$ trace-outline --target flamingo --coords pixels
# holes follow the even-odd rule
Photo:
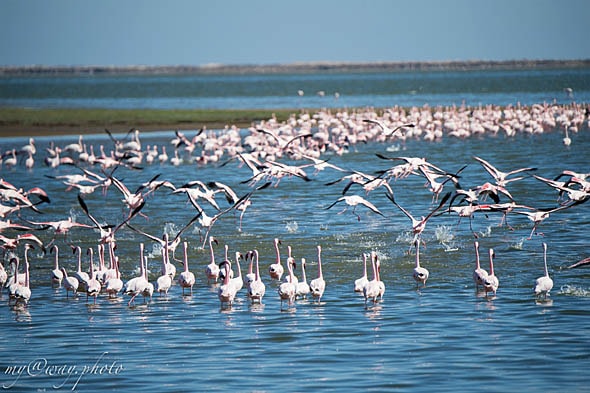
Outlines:
[[[353,207],[352,213],[356,216],[358,221],[362,220],[361,219],[360,215],[356,212],[356,208],[359,204],[364,206],[368,208],[375,213],[379,214],[379,215],[383,216],[383,214],[379,211],[377,207],[362,197],[358,195],[351,195],[349,196],[343,196],[339,198],[334,202],[326,208],[326,210],[331,208],[336,204],[343,201],[349,206]],[[337,214],[341,214],[346,211],[348,207],[345,207],[342,211]]]
[[[474,156],[473,158],[480,163],[487,172],[495,179],[496,185],[501,187],[505,187],[507,183],[523,179],[525,177],[520,177],[508,179],[511,175],[523,172],[535,171],[538,168],[529,167],[521,168],[507,172],[504,172],[499,170],[487,161],[481,158]]]
[[[495,296],[497,290],[499,286],[499,279],[495,276],[494,272],[493,259],[495,254],[493,249],[489,249],[489,253],[490,269],[488,276],[484,279],[484,290],[486,293],[493,292]]]
[[[71,291],[74,297],[76,294],[79,286],[79,282],[76,277],[70,276],[68,276],[66,269],[62,267],[61,269],[64,279],[63,284],[64,282],[64,287],[66,290],[66,297],[68,297],[68,293]]]
[[[213,243],[218,244],[217,239],[213,237],[209,237],[210,257],[210,263],[207,265],[205,270],[208,284],[210,284],[212,279],[214,284],[219,277],[220,272],[220,268],[215,262],[215,257],[213,247]]]
[[[151,302],[154,290],[154,286],[153,284],[149,282],[148,275],[148,268],[147,270],[148,262],[148,258],[149,257],[145,256],[143,264],[143,276],[145,280],[145,286],[141,294],[144,298],[144,304],[146,300],[149,296],[150,302]]]
[[[105,289],[110,299],[116,297],[119,292],[123,289],[123,282],[120,277],[119,263],[118,259],[114,261],[115,276],[105,279],[104,285]]]
[[[416,251],[415,267],[413,270],[413,277],[415,281],[419,284],[420,282],[424,287],[426,286],[426,282],[429,277],[429,271],[425,268],[420,266],[419,249],[419,245],[420,241],[416,239],[415,243]]]
[[[367,308],[367,303],[369,298],[372,298],[373,304],[377,303],[377,299],[382,293],[382,288],[381,281],[379,275],[379,271],[376,262],[375,254],[371,253],[371,260],[373,272],[373,279],[367,282],[367,283],[363,288],[363,293],[365,300],[365,308]]]
[[[220,307],[223,308],[224,304],[229,308],[231,308],[237,292],[237,286],[230,284],[230,264],[228,263],[224,265],[225,271],[225,277],[223,283],[219,286],[218,291],[218,297],[220,301]]]
[[[381,121],[372,119],[363,119],[363,122],[374,124],[378,126],[386,133],[386,137],[391,137],[395,136],[399,138],[403,138],[403,134],[399,133],[398,130],[406,127],[413,128],[416,126],[415,125],[411,123],[405,124],[400,125],[392,129],[385,124]]]
[[[234,277],[230,277],[230,284],[236,287],[236,293],[243,288],[244,282],[241,272],[241,269],[239,261],[242,256],[241,252],[236,252],[235,254],[237,270],[237,276]]]
[[[265,285],[260,276],[259,269],[259,255],[256,249],[253,252],[254,256],[251,258],[255,258],[256,262],[255,273],[255,279],[250,284],[248,291],[248,296],[251,300],[252,303],[257,302],[262,304],[262,299],[265,293]]]
[[[368,281],[367,270],[367,254],[363,253],[364,273],[361,277],[355,280],[354,285],[354,292],[361,293],[363,293],[364,288],[367,284],[369,280]]]
[[[473,279],[476,286],[476,290],[479,290],[479,286],[483,286],[486,278],[488,275],[487,271],[480,267],[479,244],[476,240],[474,243],[475,251],[475,255],[476,257],[475,262],[476,266],[474,271],[473,272]]]
[[[322,272],[321,253],[322,249],[320,245],[317,246],[318,254],[318,277],[314,279],[310,282],[310,290],[313,297],[317,299],[318,305],[325,290],[325,286],[326,284]]]
[[[276,253],[276,263],[270,265],[269,268],[269,272],[271,279],[275,279],[280,281],[281,278],[284,272],[284,268],[281,263],[279,245],[281,242],[278,238],[274,238],[274,245]]]
[[[139,263],[140,275],[129,280],[125,285],[123,290],[126,295],[132,296],[128,303],[128,306],[131,306],[137,296],[143,292],[146,287],[148,283],[147,278],[147,274],[144,269],[144,243],[139,243],[140,254]]]
[[[285,281],[290,282],[296,285],[297,285],[298,281],[298,279],[294,272],[295,267],[296,269],[296,264],[295,260],[292,256],[292,250],[291,246],[287,246],[288,253],[287,264],[292,264],[293,269],[293,274],[288,275],[285,277]]]
[[[246,286],[247,289],[249,289],[251,284],[256,278],[256,276],[253,270],[254,261],[254,257],[253,252],[248,252],[246,255],[246,260],[250,259],[249,268],[248,267],[248,272],[244,277],[244,282]]]
[[[51,277],[52,283],[53,284],[57,286],[60,286],[62,281],[64,277],[62,270],[59,267],[58,246],[54,244],[50,251],[51,252],[55,251],[54,268],[51,273]]]
[[[90,272],[89,277],[91,278],[87,281],[85,283],[87,297],[87,301],[91,295],[94,299],[94,304],[96,304],[96,300],[102,289],[102,287],[95,275],[93,263],[92,264],[92,257],[90,260]]]
[[[78,281],[80,286],[79,288],[84,286],[84,283],[88,281],[90,277],[89,277],[88,273],[82,271],[82,263],[81,248],[78,246],[74,247],[72,247],[74,252],[78,254],[78,263],[77,270],[73,275]],[[92,248],[89,248],[87,252],[88,253],[90,254],[90,262],[92,265],[92,258],[93,260],[92,253]]]
[[[553,286],[553,280],[550,278],[547,265],[547,255],[546,257],[547,249],[547,244],[543,242],[543,251],[544,265],[545,275],[540,277],[536,279],[534,288],[534,292],[537,297],[541,295],[543,296],[543,299],[546,299],[549,293]]]
[[[294,260],[292,258],[287,260],[287,267],[290,278],[289,280],[286,280],[279,285],[278,289],[278,293],[280,298],[281,304],[281,311],[283,308],[283,301],[287,299],[289,308],[293,303],[295,299],[296,293],[296,286],[294,282],[293,268],[293,264]]]
[[[305,299],[310,292],[311,290],[309,284],[307,283],[305,267],[306,265],[306,260],[305,258],[301,258],[302,278],[302,280],[297,282],[296,287],[296,297],[301,297],[299,298]]]
[[[24,267],[25,271],[25,282],[23,285],[19,285],[16,289],[14,294],[16,299],[16,303],[24,303],[24,305],[27,305],[31,297],[30,280],[30,265],[27,258],[25,257]],[[25,247],[25,254],[26,256],[26,251],[29,245],[27,244]]]
[[[162,261],[161,276],[157,278],[156,285],[156,290],[160,293],[160,297],[163,293],[166,296],[172,284],[173,277],[169,273],[168,265],[170,264],[168,260],[168,246],[166,242],[162,251]]]
[[[4,286],[8,279],[8,275],[2,263],[0,263],[0,288],[4,287]]]
[[[377,272],[377,281],[379,288],[379,294],[380,300],[383,300],[383,298],[385,290],[385,284],[380,278],[380,268],[381,264],[377,254],[374,250],[371,253],[371,257],[375,262],[375,264]]]
[[[184,271],[179,275],[178,282],[182,289],[184,295],[184,288],[190,288],[190,294],[192,297],[192,289],[195,283],[195,274],[189,271],[188,256],[188,243],[183,241],[184,255],[183,261],[184,263]]]

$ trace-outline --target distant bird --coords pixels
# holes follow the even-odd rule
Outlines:
[[[385,132],[386,136],[387,137],[391,137],[395,136],[399,138],[403,138],[403,134],[399,133],[398,130],[402,128],[408,127],[411,128],[415,127],[415,125],[410,123],[400,125],[392,129],[382,122],[382,121],[370,119],[363,119],[364,122],[374,124],[378,126]]]
[[[488,275],[484,281],[484,291],[487,293],[491,292],[495,295],[499,286],[499,281],[494,272],[493,259],[495,254],[493,249],[489,249],[489,254],[490,270]]]
[[[312,280],[309,284],[311,293],[313,297],[317,299],[318,304],[319,304],[324,293],[326,285],[323,275],[322,268],[322,263],[321,256],[322,248],[319,244],[317,247],[318,255],[317,253],[318,259],[318,277]]]
[[[358,221],[362,220],[361,219],[360,215],[356,212],[356,208],[358,204],[363,205],[368,208],[372,211],[382,216],[384,215],[378,210],[378,208],[368,201],[358,195],[352,195],[350,196],[343,196],[339,198],[334,202],[326,208],[326,210],[331,208],[336,204],[343,201],[349,206],[353,207],[352,213],[356,216]],[[346,206],[342,211],[337,214],[343,214],[347,209]]]
[[[420,265],[419,249],[419,245],[420,241],[416,239],[415,244],[416,251],[415,262],[415,266],[413,270],[413,278],[418,284],[422,284],[425,288],[427,279],[429,278],[429,271],[425,268]]]
[[[550,291],[553,287],[553,280],[550,278],[547,265],[547,255],[546,257],[547,249],[547,244],[543,242],[543,249],[544,267],[545,275],[540,277],[536,279],[534,288],[534,292],[537,297],[543,296],[543,299],[546,299]]]

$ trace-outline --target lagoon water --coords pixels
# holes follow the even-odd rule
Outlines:
[[[426,288],[417,289],[411,275],[414,264],[409,221],[378,189],[365,196],[383,212],[384,218],[359,207],[360,221],[342,205],[324,209],[341,196],[344,184],[324,185],[342,175],[327,169],[315,175],[309,167],[310,183],[294,178],[281,180],[278,186],[256,192],[239,231],[235,215],[222,216],[211,231],[221,244],[215,249],[216,260],[222,260],[224,243],[234,252],[258,249],[267,293],[261,306],[251,306],[242,290],[232,310],[221,310],[214,288],[207,285],[203,270],[209,262],[209,249],[203,246],[197,225],[182,236],[189,244],[189,264],[198,279],[192,296],[184,296],[176,283],[165,298],[155,295],[151,303],[128,307],[128,296],[110,300],[100,295],[95,305],[83,295],[67,299],[63,288],[52,288],[49,278],[54,256],[35,250],[30,254],[32,298],[27,309],[10,308],[5,290],[0,301],[0,383],[7,391],[247,391],[266,392],[289,391],[473,391],[588,392],[590,357],[590,268],[565,268],[590,254],[587,231],[590,219],[587,203],[554,213],[538,227],[541,234],[528,239],[532,224],[526,217],[508,215],[512,230],[500,225],[501,213],[477,214],[472,222],[481,247],[482,265],[487,268],[487,249],[494,248],[500,287],[496,296],[476,294],[471,276],[474,264],[474,238],[467,221],[448,214],[432,218],[424,231],[420,262],[431,271]],[[230,93],[177,94],[182,79],[141,77],[127,81],[139,96],[104,91],[88,78],[2,80],[2,105],[42,106],[171,107],[316,107],[336,89],[342,93],[336,106],[435,105],[536,103],[571,100],[564,96],[563,87],[573,87],[575,100],[588,102],[588,70],[556,71],[381,75],[337,75],[273,76],[204,78],[227,88]],[[412,140],[402,144],[355,144],[346,155],[325,157],[333,164],[367,173],[389,168],[390,163],[377,159],[375,153],[423,158],[451,172],[469,163],[460,180],[465,189],[492,179],[472,157],[481,156],[504,170],[533,165],[541,176],[553,178],[566,169],[587,173],[590,136],[587,126],[572,136],[572,146],[563,146],[561,129],[539,135],[487,136],[462,140],[447,138],[435,143]],[[317,275],[316,245],[321,245],[326,291],[320,304],[298,300],[293,307],[282,311],[275,283],[266,271],[275,258],[272,239],[280,237],[283,262],[289,244],[297,261],[306,257],[308,281]],[[78,204],[75,193],[50,176],[76,172],[74,167],[46,168],[39,160],[35,168],[27,172],[22,165],[1,171],[1,178],[25,189],[40,185],[49,193],[52,203],[39,206],[44,214],[23,212],[21,218],[40,222],[71,218],[89,224]],[[119,168],[115,174],[133,189],[158,174],[178,186],[190,180],[221,181],[235,188],[241,196],[252,189],[242,182],[250,177],[250,171],[233,160],[226,165],[151,165],[138,172]],[[174,233],[196,214],[186,197],[161,189],[149,198],[143,211],[149,218],[135,217],[133,225],[151,234]],[[150,281],[155,281],[161,259],[160,248],[148,239],[126,228],[117,235],[123,281],[137,274],[138,244],[144,241],[149,257]],[[383,301],[365,308],[363,298],[352,291],[354,280],[362,275],[362,253],[376,251],[381,259],[386,292]],[[418,217],[431,209],[431,196],[422,178],[412,176],[392,182],[397,202]],[[509,186],[517,202],[540,208],[557,206],[557,192],[530,176]],[[85,197],[90,210],[101,222],[118,223],[124,215],[119,193],[111,187],[105,197],[99,193]],[[61,265],[75,272],[77,260],[68,244],[95,248],[98,232],[75,227],[67,238],[57,237]],[[537,301],[531,292],[535,278],[543,274],[542,242],[547,242],[549,270],[555,284],[548,301]],[[171,130],[142,135],[142,144],[169,144],[174,135]],[[322,99],[311,92],[321,88],[312,81],[339,80]],[[26,144],[27,137],[0,140],[1,150]],[[102,134],[84,137],[93,146],[112,143]],[[28,93],[6,92],[5,86],[33,84]],[[243,84],[273,91],[270,95],[255,94]],[[404,85],[399,94],[385,88],[388,83]],[[38,138],[39,157],[50,139]],[[114,89],[117,78],[97,78]],[[63,146],[77,137],[51,138]],[[39,231],[38,236],[49,243],[52,233]],[[311,93],[299,97],[291,93],[300,88]]]

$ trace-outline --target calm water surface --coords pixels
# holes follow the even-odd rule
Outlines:
[[[128,296],[110,300],[101,295],[95,306],[82,295],[67,299],[63,288],[51,288],[49,276],[54,256],[35,250],[30,254],[32,299],[26,310],[10,308],[5,291],[1,300],[0,382],[7,391],[223,391],[474,391],[588,391],[587,369],[590,365],[590,269],[564,269],[589,254],[587,230],[590,220],[587,204],[552,214],[538,229],[545,235],[528,239],[532,223],[524,217],[509,215],[513,231],[499,225],[501,214],[476,215],[472,228],[479,233],[483,265],[487,268],[487,249],[496,250],[495,269],[501,283],[496,297],[476,295],[471,277],[474,263],[473,238],[467,221],[445,214],[427,223],[420,261],[431,273],[426,287],[418,290],[413,280],[414,253],[408,254],[411,238],[409,221],[378,189],[366,197],[383,212],[384,218],[359,207],[360,221],[349,211],[338,214],[344,206],[327,207],[340,196],[344,185],[325,186],[341,174],[328,170],[316,174],[308,167],[311,183],[292,178],[254,194],[253,204],[245,213],[242,231],[237,228],[237,216],[225,215],[214,225],[212,233],[221,243],[215,250],[216,261],[223,258],[223,244],[229,244],[230,253],[258,248],[267,293],[262,306],[250,306],[242,289],[232,310],[221,310],[215,289],[207,285],[203,270],[209,262],[209,250],[203,247],[197,225],[184,233],[189,245],[190,270],[198,276],[193,296],[184,296],[176,283],[166,298],[155,295],[151,303],[128,307]],[[471,138],[467,140],[445,139],[436,143],[409,141],[396,153],[385,151],[390,145],[370,144],[353,147],[348,155],[329,157],[332,164],[369,173],[388,168],[389,163],[375,158],[375,153],[423,157],[446,170],[455,171],[468,163],[460,183],[467,189],[491,179],[472,156],[481,156],[504,170],[533,165],[541,176],[552,178],[565,169],[587,173],[590,136],[586,127],[572,137],[572,146],[564,148],[560,131],[533,136]],[[297,261],[307,258],[308,281],[317,275],[316,245],[323,245],[323,271],[328,286],[320,304],[298,300],[293,308],[281,311],[276,282],[270,281],[266,268],[274,261],[273,238],[281,238],[283,259],[289,244]],[[70,217],[88,224],[73,192],[51,176],[77,172],[74,168],[49,169],[39,164],[32,170],[2,168],[1,178],[25,189],[40,185],[50,194],[51,204],[41,205],[42,215],[23,211],[22,218],[39,221],[61,220]],[[249,170],[232,161],[225,166],[153,165],[136,172],[120,168],[115,174],[133,189],[157,174],[178,186],[190,180],[222,181],[243,194],[251,189],[241,182],[249,178]],[[135,217],[133,225],[151,234],[174,233],[196,214],[184,196],[160,189],[148,201],[143,211],[149,218]],[[144,241],[149,257],[150,281],[155,281],[161,258],[159,246],[127,228],[118,233],[118,250],[124,282],[137,274],[138,244]],[[353,281],[362,275],[362,253],[375,250],[380,257],[386,290],[383,302],[365,309],[362,297],[352,292]],[[415,216],[425,215],[431,207],[431,196],[420,177],[413,176],[392,183],[397,201]],[[557,193],[532,177],[510,184],[516,201],[537,207],[556,206]],[[86,198],[91,213],[104,223],[120,223],[124,213],[118,192],[112,187],[105,196],[96,193]],[[95,248],[99,233],[76,227],[67,239],[57,238],[61,265],[75,272],[77,260],[68,244]],[[543,273],[542,242],[547,242],[549,271],[555,282],[549,301],[537,301],[532,294],[533,281]],[[142,136],[143,144],[168,144],[173,137],[172,130]],[[1,140],[1,150],[26,144],[26,137]],[[111,143],[102,135],[84,138],[95,146]],[[62,145],[75,141],[76,137],[61,137],[53,140]],[[48,243],[53,235],[48,231],[37,234]],[[49,140],[38,139],[40,152]]]

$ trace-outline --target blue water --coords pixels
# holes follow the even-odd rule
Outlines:
[[[30,107],[37,108],[43,107],[106,108],[205,109],[310,108],[374,107],[438,105],[444,106],[464,104],[474,106],[482,104],[509,105],[519,103],[529,105],[545,102],[569,103],[574,99],[578,102],[590,102],[590,69],[556,69],[552,70],[521,70],[450,72],[341,73],[212,76],[208,75],[121,76],[84,76],[0,78],[0,106]],[[564,92],[565,87],[573,89],[573,97]],[[300,97],[297,93],[300,89],[305,93]]]
[[[27,309],[10,308],[4,291],[0,307],[0,384],[9,391],[249,391],[266,392],[289,391],[485,391],[589,391],[586,370],[590,364],[590,274],[588,268],[566,269],[569,265],[589,255],[587,230],[590,220],[587,203],[552,214],[529,241],[531,222],[523,216],[508,215],[514,230],[499,226],[501,213],[477,214],[472,225],[481,246],[482,265],[487,268],[487,249],[496,250],[495,269],[501,283],[496,296],[476,294],[471,276],[474,264],[473,235],[465,218],[459,224],[456,215],[443,215],[430,220],[423,235],[421,263],[431,271],[426,288],[417,289],[411,275],[414,264],[409,221],[378,189],[367,195],[353,187],[349,192],[365,196],[382,211],[384,218],[359,207],[360,221],[341,204],[326,210],[341,194],[344,184],[324,185],[342,176],[329,168],[317,174],[307,167],[310,183],[294,177],[255,193],[240,231],[233,213],[220,218],[210,233],[221,242],[215,249],[216,261],[223,259],[223,245],[228,243],[231,253],[258,248],[266,293],[262,306],[250,306],[242,290],[232,310],[221,310],[214,288],[207,285],[203,270],[209,262],[209,248],[203,249],[198,224],[182,235],[189,244],[190,269],[198,276],[193,296],[183,296],[177,283],[166,298],[155,295],[151,303],[128,307],[128,296],[110,300],[101,294],[95,305],[83,295],[66,299],[64,288],[52,288],[49,277],[55,255],[34,250],[30,255],[32,299]],[[348,154],[327,156],[332,164],[368,173],[389,168],[390,163],[376,158],[374,153],[422,157],[451,172],[467,164],[460,182],[465,189],[492,180],[472,156],[481,156],[504,170],[533,165],[541,176],[552,178],[565,169],[588,173],[589,130],[585,125],[565,148],[560,129],[538,135],[487,136],[465,139],[443,138],[441,142],[371,143],[352,146]],[[43,215],[25,211],[11,220],[53,221],[73,217],[80,222],[89,223],[78,204],[75,193],[57,180],[46,177],[80,172],[74,167],[46,168],[41,162],[50,139],[62,146],[77,140],[75,136],[37,139],[37,165],[31,170],[1,167],[1,178],[25,189],[40,185],[49,193],[52,203],[40,205]],[[282,311],[275,283],[268,277],[267,268],[274,260],[273,238],[281,238],[283,262],[289,244],[297,261],[306,257],[308,282],[317,275],[316,245],[322,245],[323,272],[328,286],[320,304],[298,300],[292,308]],[[157,174],[178,186],[190,180],[223,181],[242,195],[252,189],[242,182],[252,175],[246,167],[233,160],[225,165],[146,165],[141,172],[120,168],[114,174],[133,190]],[[143,212],[150,218],[136,217],[132,225],[159,237],[164,232],[174,233],[196,213],[185,197],[160,188],[147,202]],[[137,275],[138,243],[145,242],[154,283],[161,259],[159,245],[124,227],[116,237],[123,281]],[[352,291],[354,280],[362,275],[362,253],[376,251],[380,257],[386,290],[383,302],[365,308],[363,298]],[[397,202],[418,217],[431,208],[431,196],[421,177],[411,176],[391,183]],[[538,207],[555,207],[558,193],[530,176],[509,186],[517,202]],[[111,187],[105,196],[97,193],[85,197],[90,211],[101,222],[117,224],[124,214],[120,193]],[[70,272],[76,270],[77,260],[68,244],[95,248],[99,234],[93,230],[74,228],[67,238],[57,237],[61,264]],[[496,72],[488,76],[503,88],[493,94],[525,102],[562,93],[559,88],[519,87],[511,91]],[[542,242],[548,243],[548,265],[555,284],[548,301],[539,301],[532,295],[533,280],[543,274]],[[142,144],[168,145],[175,134],[168,130],[142,135]],[[480,85],[451,72],[449,79],[473,87],[473,101],[486,103],[491,96],[478,90]],[[24,145],[28,138],[0,139],[0,150]],[[113,146],[104,135],[84,136],[88,144]],[[145,105],[158,107],[166,97],[156,95]],[[429,87],[429,94],[416,93],[416,100],[428,101],[436,87]],[[47,243],[52,239],[51,230],[34,232]],[[235,84],[246,77],[232,77],[215,83]],[[290,96],[287,107],[294,107],[300,97]],[[464,94],[444,92],[445,100]],[[141,77],[134,82],[139,91],[151,86],[141,86]],[[374,90],[358,96],[379,97]],[[115,97],[98,97],[110,102],[121,102]],[[66,90],[69,79],[55,84]],[[188,99],[212,103],[210,97]],[[449,84],[441,74],[436,76],[440,83]],[[6,231],[1,234],[13,238],[17,233]],[[158,91],[167,88],[163,77]],[[224,97],[228,100],[243,101],[240,97]],[[376,77],[360,75],[362,81]],[[366,104],[379,106],[377,99]],[[94,98],[77,98],[86,103]]]

